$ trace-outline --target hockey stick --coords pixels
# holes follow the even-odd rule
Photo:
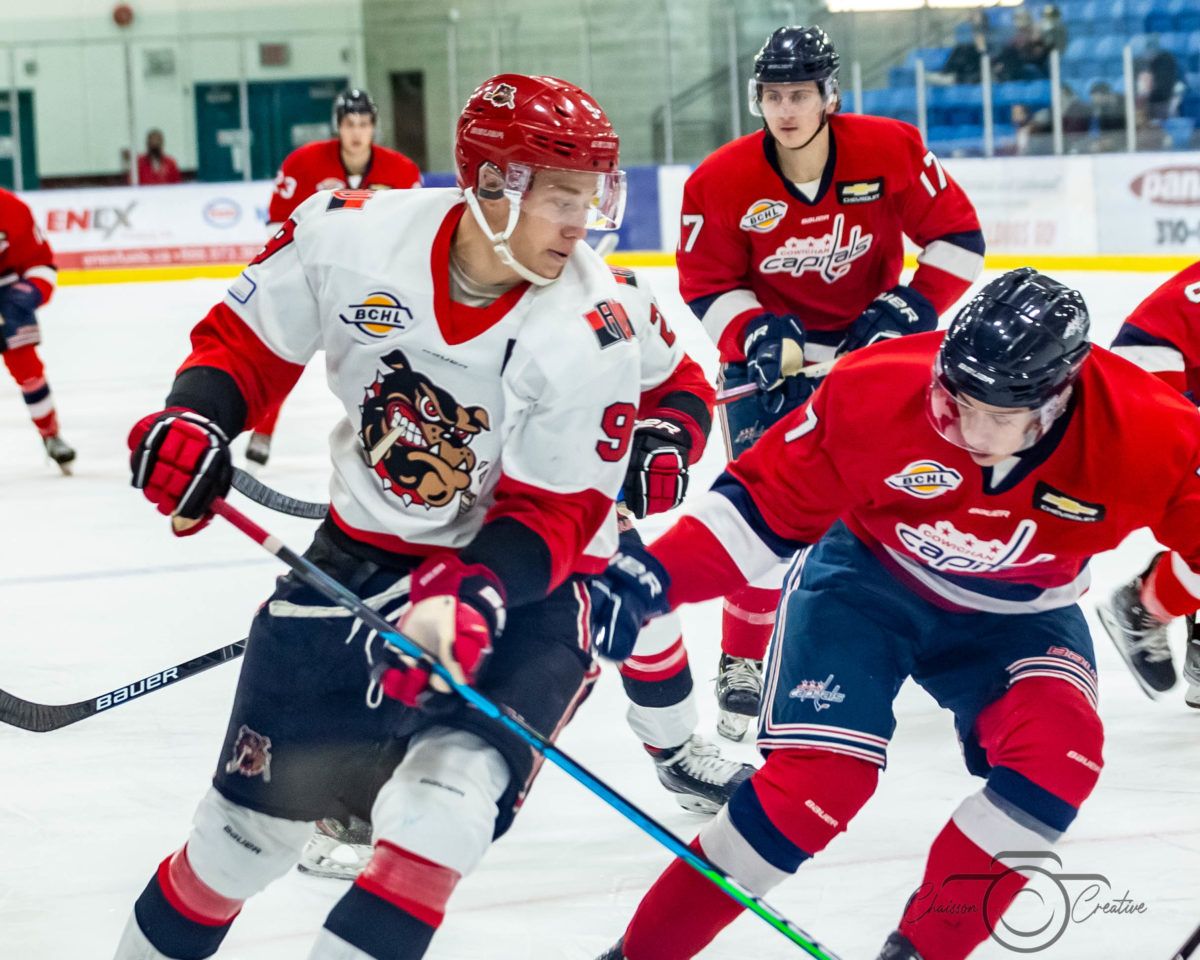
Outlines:
[[[233,473],[232,487],[249,499],[277,512],[307,519],[324,519],[329,511],[329,504],[299,500],[277,491],[263,483],[241,468],[235,467]]]
[[[715,400],[716,405],[723,405],[744,396],[756,393],[759,389],[756,383],[749,383],[740,386],[718,391]],[[837,361],[836,359],[804,366],[795,372],[810,378],[826,376]]]
[[[527,744],[704,876],[739,904],[756,914],[817,960],[839,960],[833,954],[701,854],[694,852],[684,842],[549,741],[515,714],[501,708],[486,696],[468,685],[458,683],[445,667],[342,584],[296,553],[225,501],[219,498],[213,502],[212,510],[287,565],[303,582],[356,615],[362,623],[377,633],[384,643],[410,657],[421,661],[469,704],[504,726]]]
[[[1200,927],[1197,928],[1179,950],[1170,960],[1189,960],[1200,946]]]
[[[195,658],[157,672],[86,700],[68,704],[42,704],[21,699],[0,689],[0,722],[36,733],[47,732],[61,728],[203,672],[222,663],[241,657],[248,642],[244,639]]]

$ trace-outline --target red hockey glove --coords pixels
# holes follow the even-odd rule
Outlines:
[[[196,533],[212,519],[210,508],[214,500],[228,493],[232,478],[232,465],[228,438],[217,425],[199,414],[182,408],[172,408],[143,418],[132,429],[128,442],[131,454],[132,485],[141,489],[161,513],[196,522],[191,524],[175,524],[172,529],[180,536]]]
[[[456,555],[441,555],[425,561],[412,573],[409,606],[399,619],[398,630],[433,655],[458,683],[470,685],[478,680],[492,651],[492,643],[503,631],[506,613],[503,586],[493,572],[481,564],[465,564]],[[380,675],[380,685],[386,695],[413,707],[422,706],[430,693],[448,693],[452,690],[444,680],[432,673],[427,664],[403,656],[404,668],[388,668]]]
[[[633,435],[630,458],[624,483],[624,503],[635,518],[640,518],[672,509],[682,503],[688,484],[688,462],[692,442],[690,433],[680,424],[670,419],[649,419],[637,422]]]

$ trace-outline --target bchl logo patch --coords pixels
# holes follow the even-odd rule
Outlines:
[[[752,204],[741,219],[740,224],[740,230],[761,233],[766,233],[775,229],[783,220],[786,215],[788,207],[785,202],[766,199],[760,199]]]
[[[876,201],[882,198],[884,194],[883,188],[884,182],[882,177],[870,180],[837,183],[837,192],[839,203],[845,205],[867,203]]]
[[[1103,504],[1092,503],[1073,497],[1039,480],[1035,488],[1033,504],[1035,508],[1065,520],[1088,523],[1103,521],[1107,512]]]
[[[962,483],[962,475],[957,471],[932,460],[922,460],[910,463],[897,473],[886,479],[887,485],[917,498],[930,499],[955,489]]]
[[[383,291],[376,291],[369,294],[360,302],[349,305],[346,313],[340,313],[339,318],[346,324],[353,326],[372,339],[379,339],[406,328],[406,323],[411,323],[413,318],[410,310],[391,294]]]

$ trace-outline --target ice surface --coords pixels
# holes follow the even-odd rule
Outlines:
[[[220,521],[196,538],[178,539],[128,484],[126,436],[136,418],[160,407],[192,325],[224,289],[218,280],[63,288],[44,312],[45,355],[66,438],[80,450],[75,477],[66,480],[46,461],[14,388],[0,406],[0,686],[27,699],[56,703],[80,699],[238,639],[282,568]],[[109,957],[132,904],[159,860],[180,844],[216,761],[239,666],[230,664],[71,727],[41,735],[0,726],[0,958],[16,960],[101,960]],[[1104,874],[1112,883],[1099,900],[1128,895],[1147,907],[1139,916],[1096,916],[1074,925],[1042,956],[1072,960],[1112,957],[1166,960],[1200,919],[1200,711],[1188,711],[1179,692],[1156,704],[1142,696],[1094,620],[1101,675],[1107,765],[1099,787],[1059,849],[1064,872]],[[513,830],[458,889],[430,960],[589,960],[617,938],[642,893],[669,859],[662,849],[562,773],[547,767]],[[949,716],[909,684],[898,702],[899,727],[878,793],[845,835],[769,898],[777,907],[850,960],[872,959],[920,876],[928,844],[960,800],[980,785],[962,770]],[[611,669],[560,742],[565,749],[687,839],[702,821],[680,810],[658,786],[650,764],[624,723],[621,687]],[[219,956],[228,960],[288,960],[307,956],[308,942],[345,885],[292,873],[247,905]],[[339,415],[317,362],[286,404],[265,481],[298,497],[321,499],[327,484],[326,434]],[[1096,341],[1106,344],[1128,310],[1163,279],[1162,275],[1086,273],[1060,275],[1083,289],[1094,314]],[[713,737],[715,709],[708,686],[717,656],[718,607],[707,604],[685,612],[686,635],[701,696],[702,730]],[[759,920],[744,916],[713,943],[705,958],[791,957],[803,955]],[[1094,563],[1094,597],[1140,569],[1154,546],[1144,533]],[[716,356],[676,295],[672,270],[647,271],[670,317],[710,369]],[[245,508],[294,546],[304,547],[313,525],[250,506]],[[719,469],[722,444],[716,441],[692,482],[697,490]],[[976,958],[1014,958],[1013,952],[989,943]],[[751,760],[747,745],[725,750]]]

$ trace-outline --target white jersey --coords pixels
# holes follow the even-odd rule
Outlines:
[[[200,340],[188,364],[229,367],[247,399],[249,423],[266,404],[283,395],[318,349],[324,351],[328,383],[346,411],[332,433],[331,520],[350,537],[379,548],[415,554],[465,547],[487,521],[505,515],[532,528],[548,546],[556,582],[577,566],[580,553],[599,528],[613,533],[591,549],[610,556],[615,543],[615,522],[601,524],[622,484],[643,375],[632,314],[647,313],[638,328],[651,322],[640,292],[617,281],[602,260],[585,244],[577,244],[558,281],[544,287],[521,285],[488,307],[469,307],[450,300],[448,263],[452,235],[466,208],[459,190],[320,192],[301,205],[198,329],[244,324],[266,349],[258,358],[238,356],[232,348],[216,361]],[[230,330],[224,340],[237,344],[239,331]]]

